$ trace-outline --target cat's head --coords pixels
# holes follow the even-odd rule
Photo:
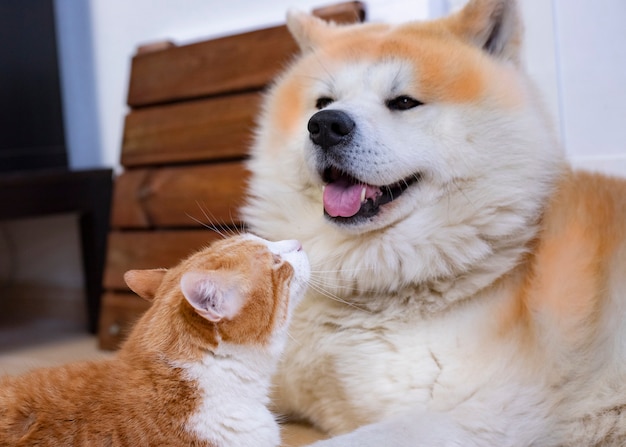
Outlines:
[[[178,318],[168,318],[170,325],[190,325],[190,330],[205,336],[210,347],[216,347],[222,342],[240,345],[264,345],[270,343],[278,333],[284,332],[289,321],[292,311],[304,294],[310,273],[308,260],[298,241],[292,240],[270,242],[249,234],[245,234],[218,241],[194,254],[172,269],[132,270],[125,274],[125,279],[129,287],[143,298],[154,301],[153,306],[158,308],[162,320],[168,312]]]

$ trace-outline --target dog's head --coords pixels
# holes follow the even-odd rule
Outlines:
[[[302,13],[289,13],[288,26],[301,49],[301,55],[279,79],[268,97],[250,164],[253,175],[250,187],[251,201],[243,213],[255,229],[267,237],[297,237],[304,241],[321,239],[320,233],[333,234],[336,241],[369,240],[401,241],[414,247],[413,258],[432,263],[429,276],[454,275],[496,249],[500,239],[520,243],[530,238],[543,203],[562,164],[562,156],[545,115],[520,65],[521,25],[514,0],[473,0],[460,12],[440,20],[399,25],[371,24],[337,26]]]

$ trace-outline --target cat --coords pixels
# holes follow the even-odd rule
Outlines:
[[[271,378],[285,343],[288,323],[293,309],[303,295],[310,271],[306,255],[297,241],[268,242],[248,233],[218,241],[192,255],[172,269],[132,270],[125,274],[126,283],[135,293],[153,302],[150,309],[140,318],[117,354],[112,359],[78,363],[32,371],[24,375],[0,378],[0,446],[154,446],[273,447],[281,444],[278,424],[266,406]]]

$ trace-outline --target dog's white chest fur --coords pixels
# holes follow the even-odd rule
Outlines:
[[[303,305],[290,330],[292,338],[278,376],[280,410],[301,415],[321,423],[321,428],[333,434],[346,433],[368,423],[392,420],[410,414],[416,425],[425,413],[427,420],[438,414],[453,415],[463,420],[469,430],[485,431],[485,445],[493,445],[500,438],[492,433],[508,433],[511,439],[548,439],[544,431],[551,421],[550,410],[557,401],[546,400],[546,383],[522,373],[519,362],[526,361],[514,355],[518,347],[503,340],[502,346],[486,345],[485,340],[491,337],[493,326],[489,319],[488,307],[469,305],[458,311],[452,309],[445,317],[425,318],[395,309],[375,315],[357,310],[350,306],[328,304],[328,297],[314,296]],[[449,436],[443,423],[440,427],[434,422],[427,429],[435,436]],[[497,418],[489,416],[495,409],[499,412]],[[497,296],[489,296],[484,299],[489,302]]]
[[[489,325],[481,307],[463,309],[462,313],[451,311],[447,317],[428,318],[402,311],[400,306],[375,314],[340,303],[328,303],[329,297],[312,295],[300,308],[290,328],[292,340],[288,346],[278,378],[280,385],[279,403],[286,412],[296,412],[314,420],[328,422],[322,428],[333,433],[343,433],[370,422],[381,420],[418,408],[439,411],[469,411],[475,404],[469,401],[482,393],[487,399],[506,383],[494,383],[496,369],[514,368],[513,358],[501,352],[503,363],[494,368],[493,362],[483,370],[476,368],[481,356],[495,355],[495,352],[481,352],[481,338],[486,336],[487,331],[477,330],[480,324]],[[525,390],[527,398],[533,398],[532,386]]]
[[[288,407],[300,410],[308,408],[307,415],[315,420],[333,421],[336,425],[323,428],[336,432],[343,432],[380,418],[381,414],[390,415],[409,408],[417,402],[425,403],[431,399],[437,377],[441,372],[436,355],[432,350],[434,345],[428,342],[423,328],[417,334],[410,322],[397,322],[387,316],[374,316],[349,306],[328,304],[326,297],[311,297],[311,302],[303,303],[303,311],[297,313],[290,330],[293,340],[288,347],[280,373],[281,395]],[[449,343],[450,339],[434,344],[437,350]],[[315,319],[317,325],[311,326],[310,319]],[[316,352],[315,358],[310,356],[310,352]]]

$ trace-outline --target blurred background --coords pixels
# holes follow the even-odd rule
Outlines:
[[[32,40],[47,41],[56,60],[47,62],[50,68],[39,81],[58,86],[58,96],[45,119],[52,144],[63,146],[67,164],[70,169],[112,168],[118,170],[131,58],[139,45],[167,40],[183,44],[283,23],[287,8],[307,10],[329,4],[319,0],[274,0],[267,2],[252,0],[131,0],[1,0],[0,12],[0,47],[12,40],[10,29],[26,30]],[[526,25],[525,60],[530,73],[542,91],[565,150],[576,166],[626,176],[626,44],[626,2],[619,0],[520,0]],[[81,267],[77,217],[70,214],[0,220],[0,347],[8,335],[2,331],[12,317],[7,302],[15,300],[7,285],[21,284],[61,288],[69,310],[73,302],[81,310],[84,279]],[[461,6],[464,0],[367,0],[368,21],[400,21],[438,17]],[[9,75],[5,75],[0,90],[5,101],[16,90]],[[22,58],[4,57],[0,62],[3,73],[10,73],[12,65],[19,64]],[[0,124],[0,133],[7,133],[12,126],[5,113]],[[32,21],[33,13],[49,25],[49,29]],[[9,10],[21,17],[18,21],[5,13]],[[78,321],[76,331],[84,326]]]

